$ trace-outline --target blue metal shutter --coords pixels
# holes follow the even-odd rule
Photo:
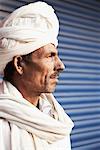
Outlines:
[[[59,47],[59,52],[60,56],[64,63],[66,67],[65,71],[64,71],[60,77],[60,81],[55,93],[56,97],[61,104],[65,110],[70,116],[74,122],[75,126],[72,132],[72,137],[71,135],[72,143],[72,150],[100,150],[100,3],[93,0],[88,2],[83,0],[79,1],[78,0],[74,1],[75,0],[58,1],[52,0],[50,4],[54,5],[60,21]]]
[[[74,122],[75,126],[72,132],[71,138],[72,140],[72,150],[100,150],[100,0],[90,0],[92,1],[83,0],[77,1],[79,0],[44,0],[52,5],[55,9],[60,21],[59,47],[58,48],[60,56],[66,67],[65,71],[60,75],[60,81],[54,94],[65,110],[70,116]],[[19,0],[15,1],[11,0],[7,1],[1,0],[3,1],[2,5],[2,9],[6,7],[6,11],[5,11],[1,11],[5,14],[7,10],[10,12],[14,9],[20,6],[30,2],[34,2],[34,0]]]

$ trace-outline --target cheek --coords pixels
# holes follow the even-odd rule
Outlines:
[[[46,69],[43,68],[41,73],[39,74],[40,78],[40,83],[43,85],[47,84],[49,81],[52,70],[53,69],[51,69],[47,67],[44,68]]]
[[[50,76],[53,71],[53,66],[55,65],[51,62],[45,61],[46,62],[32,63],[28,69],[27,71],[26,69],[26,75],[25,79],[27,79],[32,82],[34,82],[34,84],[41,85],[43,85],[47,83],[48,81],[49,83]]]
[[[46,70],[42,70],[41,74],[40,75],[40,82],[43,86],[44,85],[48,77],[48,71]]]
[[[48,70],[46,71],[45,71],[43,80],[44,80],[45,85],[49,84],[50,82],[51,84],[50,80],[51,82],[50,78],[52,71],[53,70]]]

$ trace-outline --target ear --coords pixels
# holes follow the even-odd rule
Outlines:
[[[22,57],[19,55],[18,55],[14,57],[14,65],[16,69],[16,70],[21,76],[23,74],[23,70],[22,61]]]

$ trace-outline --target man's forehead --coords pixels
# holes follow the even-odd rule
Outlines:
[[[57,49],[54,45],[50,43],[51,44],[48,44],[40,48],[33,52],[33,55],[40,55],[47,54],[53,52],[54,53],[58,53]]]

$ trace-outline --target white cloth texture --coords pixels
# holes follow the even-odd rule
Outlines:
[[[71,150],[70,141],[70,134],[72,129],[74,125],[69,116],[65,113],[63,109],[56,100],[53,96],[52,94],[41,94],[40,101],[40,110],[36,107],[23,98],[21,94],[11,83],[3,81],[3,82],[0,88],[0,93],[1,91],[0,98],[0,149],[3,150]]]
[[[59,29],[59,24],[58,19],[55,13],[54,14],[54,10],[51,6],[44,2],[34,2],[36,3],[31,3],[27,5],[21,7],[17,9],[12,13],[5,19],[0,23],[0,73],[2,74],[5,67],[8,62],[11,61],[14,56],[19,55],[25,55],[34,51],[47,44],[51,43],[57,46],[58,42],[57,37]]]

